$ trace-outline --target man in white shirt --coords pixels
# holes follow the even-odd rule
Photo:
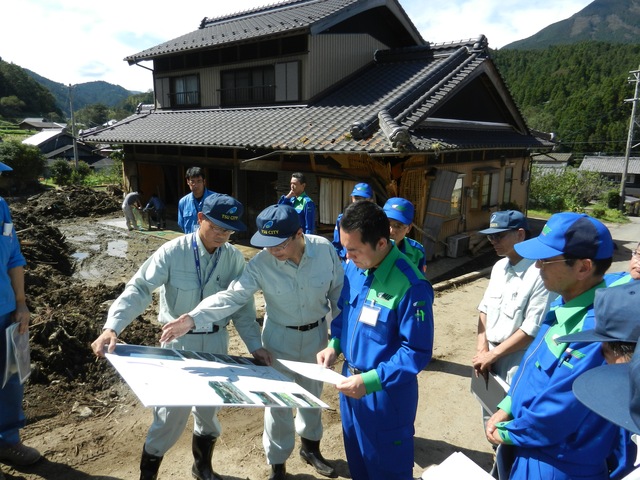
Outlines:
[[[529,230],[525,216],[519,211],[509,210],[496,212],[491,215],[489,228],[478,232],[486,235],[499,256],[504,257],[495,264],[492,270],[488,287],[478,308],[479,312],[477,342],[477,349],[472,361],[475,376],[487,376],[491,371],[509,385],[527,348],[536,335],[552,301],[557,295],[550,292],[545,288],[534,260],[524,259],[515,250],[513,246],[529,238]],[[493,478],[502,478],[498,465],[494,464],[492,471]],[[484,425],[494,412],[483,409],[483,419]],[[509,456],[509,447],[502,447],[502,455]]]

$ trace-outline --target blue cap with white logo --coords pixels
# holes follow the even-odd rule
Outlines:
[[[613,257],[614,244],[608,228],[600,221],[585,214],[570,212],[563,212],[552,215],[548,220],[539,236],[516,244],[514,248],[517,253],[524,258],[537,260],[549,258],[560,255],[566,255],[571,258],[590,259],[607,259]]]
[[[284,204],[275,204],[264,209],[256,219],[257,232],[251,238],[250,242],[253,246],[265,248],[277,246],[297,232],[300,228],[300,220],[297,212],[292,206]]]
[[[247,228],[240,219],[243,213],[243,205],[236,199],[228,195],[214,193],[206,198],[203,204],[202,213],[212,222],[216,225],[223,228],[236,231],[243,231]]]
[[[390,220],[395,220],[406,225],[412,225],[414,214],[414,206],[409,200],[399,197],[393,197],[386,202],[383,208],[384,212]]]
[[[364,198],[369,199],[373,198],[373,194],[370,186],[366,183],[359,183],[354,186],[351,196]]]

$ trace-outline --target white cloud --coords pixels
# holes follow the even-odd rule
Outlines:
[[[230,2],[218,0],[192,0],[170,4],[159,3],[148,0],[111,0],[105,4],[88,3],[83,0],[19,0],[10,11],[4,8],[2,27],[0,31],[0,57],[54,81],[66,84],[103,80],[131,90],[146,91],[152,88],[152,73],[141,66],[129,66],[123,58],[197,29],[203,17],[215,17],[277,2],[266,0],[234,0]],[[584,8],[592,0],[540,0],[533,2],[518,0],[449,0],[445,1],[421,0],[400,0],[401,4],[426,40],[433,42],[446,42],[486,35],[492,48],[498,48],[513,41],[528,37],[548,25],[566,18]]]

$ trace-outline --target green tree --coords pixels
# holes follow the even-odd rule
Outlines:
[[[42,176],[46,166],[46,160],[44,156],[36,146],[28,145],[16,140],[9,141],[0,143],[0,162],[4,163],[13,168],[13,172],[7,172],[7,176],[13,177],[16,181],[18,189],[32,182],[37,182],[39,177]]]
[[[547,210],[551,212],[566,211],[580,211],[596,200],[604,200],[613,185],[597,172],[581,171],[575,168],[569,168],[561,172],[551,172],[535,167],[532,171],[529,194],[529,207]]]
[[[16,117],[20,115],[27,105],[15,95],[11,95],[9,96],[0,98],[0,115],[7,117]]]
[[[68,185],[71,183],[71,179],[73,172],[70,162],[65,159],[60,158],[55,160],[49,169],[50,176],[57,185]]]

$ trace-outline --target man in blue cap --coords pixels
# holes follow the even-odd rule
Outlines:
[[[618,464],[610,467],[612,479],[618,479],[627,474],[623,480],[640,479],[640,469],[633,470],[633,461],[637,454],[637,447],[632,439],[640,433],[640,350],[637,339],[640,338],[640,320],[637,314],[638,297],[640,290],[639,282],[633,282],[622,286],[599,290],[596,295],[595,305],[596,315],[596,329],[558,338],[556,342],[602,342],[602,348],[608,365],[595,368],[584,373],[574,381],[572,390],[579,401],[598,414],[623,429],[624,433],[621,437],[624,441],[619,448]],[[627,461],[620,461],[621,457]]]
[[[366,183],[357,183],[354,187],[351,193],[351,203],[364,200],[369,201],[373,201],[373,193],[371,187]],[[340,259],[343,261],[346,259],[346,251],[342,245],[340,239],[340,223],[343,213],[339,213],[335,224],[333,240],[332,242]]]
[[[498,256],[503,257],[492,268],[489,284],[478,307],[477,349],[472,361],[476,377],[481,375],[486,378],[492,372],[509,386],[527,347],[536,335],[548,311],[550,302],[557,297],[545,288],[534,260],[522,258],[515,250],[515,245],[529,238],[530,234],[527,220],[523,213],[515,210],[493,212],[491,216],[489,228],[477,232],[487,236]],[[494,412],[483,410],[483,422],[487,421]],[[498,473],[494,467],[492,474],[497,477]]]
[[[0,258],[2,262],[0,269],[0,379],[5,375],[7,356],[6,333],[8,328],[16,324],[19,334],[28,335],[30,313],[27,305],[24,284],[24,268],[26,261],[21,252],[20,245],[11,216],[9,207],[4,198],[0,197]],[[20,430],[25,424],[25,417],[22,404],[23,400],[23,385],[17,372],[7,378],[6,384],[0,386],[0,462],[23,466],[32,464],[40,460],[41,454],[34,448],[24,445],[20,439]],[[14,170],[9,166],[0,162],[0,173]],[[0,478],[4,478],[1,471]]]
[[[110,308],[103,332],[91,345],[97,357],[104,357],[105,349],[110,353],[114,351],[119,334],[148,307],[157,288],[160,292],[158,322],[164,325],[194,308],[204,298],[226,288],[244,271],[245,263],[242,253],[228,242],[231,234],[247,229],[240,219],[243,213],[242,203],[227,195],[213,194],[206,197],[197,216],[199,227],[192,233],[181,236],[164,244],[142,265]],[[180,339],[161,340],[161,347],[226,355],[230,336],[226,328],[231,318],[248,349],[257,360],[269,362],[269,354],[262,348],[259,326],[255,320],[255,306],[252,298],[235,314],[228,313],[220,324],[193,328]],[[154,407],[153,422],[149,429],[143,449],[140,466],[141,480],[155,480],[164,455],[175,443],[182,434],[192,409],[191,407]],[[199,480],[212,480],[221,478],[212,468],[211,459],[216,441],[222,431],[217,416],[219,407],[193,407],[194,431],[192,439],[193,462],[192,475]]]
[[[262,334],[263,345],[275,358],[311,363],[315,363],[317,352],[326,346],[328,331],[326,315],[335,316],[338,311],[338,301],[344,280],[343,268],[331,243],[323,237],[303,233],[296,210],[289,205],[279,204],[265,208],[256,219],[257,230],[251,239],[251,245],[264,248],[249,261],[243,274],[225,290],[209,297],[189,312],[164,327],[161,341],[170,341],[192,328],[206,327],[219,322],[252,299],[257,290],[263,291],[266,309]],[[301,438],[300,455],[305,462],[313,466],[320,475],[336,477],[335,468],[325,460],[320,451],[320,443],[323,431],[320,409],[299,409],[294,421],[292,410],[284,408],[265,408],[263,444],[268,462],[271,466],[270,480],[283,480],[286,475],[286,462],[294,448],[296,432]],[[321,396],[323,383],[291,372],[276,361],[273,365],[317,397]]]
[[[411,229],[414,216],[414,206],[409,200],[399,197],[394,197],[387,200],[383,208],[384,213],[387,215],[390,225],[390,237],[401,252],[405,254],[416,266],[424,275],[426,272],[426,257],[425,250],[422,244],[406,236]]]
[[[640,317],[637,313],[640,297],[640,283],[632,282],[620,286],[597,290],[594,301],[595,327],[590,329],[555,338],[555,344],[565,344],[574,350],[578,350],[582,344],[600,343],[603,355],[607,364],[622,364],[631,361],[640,333]],[[631,440],[630,433],[622,428],[613,453],[607,460],[610,479],[618,479],[627,474],[633,469],[634,462],[637,456],[637,447]],[[581,400],[575,387],[582,377],[587,376],[588,372],[575,380],[573,387],[574,395]],[[612,394],[619,395],[617,390]]]
[[[640,433],[640,340],[636,345],[635,351],[629,363],[619,363],[606,365],[594,368],[584,373],[574,381],[572,389],[577,399],[588,408],[610,422],[624,429],[631,437],[633,442],[637,444]],[[640,468],[636,467],[624,478],[611,476],[612,479],[629,480],[640,480]]]
[[[584,214],[562,212],[551,216],[538,237],[516,244],[515,249],[520,256],[536,260],[545,288],[559,294],[537,336],[527,350],[513,380],[507,397],[498,405],[499,409],[487,422],[486,434],[489,441],[497,445],[514,445],[515,460],[510,470],[510,480],[530,480],[609,479],[606,458],[619,433],[617,428],[580,404],[571,390],[572,383],[581,373],[605,363],[599,344],[555,344],[554,338],[595,327],[593,305],[596,290],[606,286],[605,272],[612,265],[613,243],[609,230],[599,221]]]

